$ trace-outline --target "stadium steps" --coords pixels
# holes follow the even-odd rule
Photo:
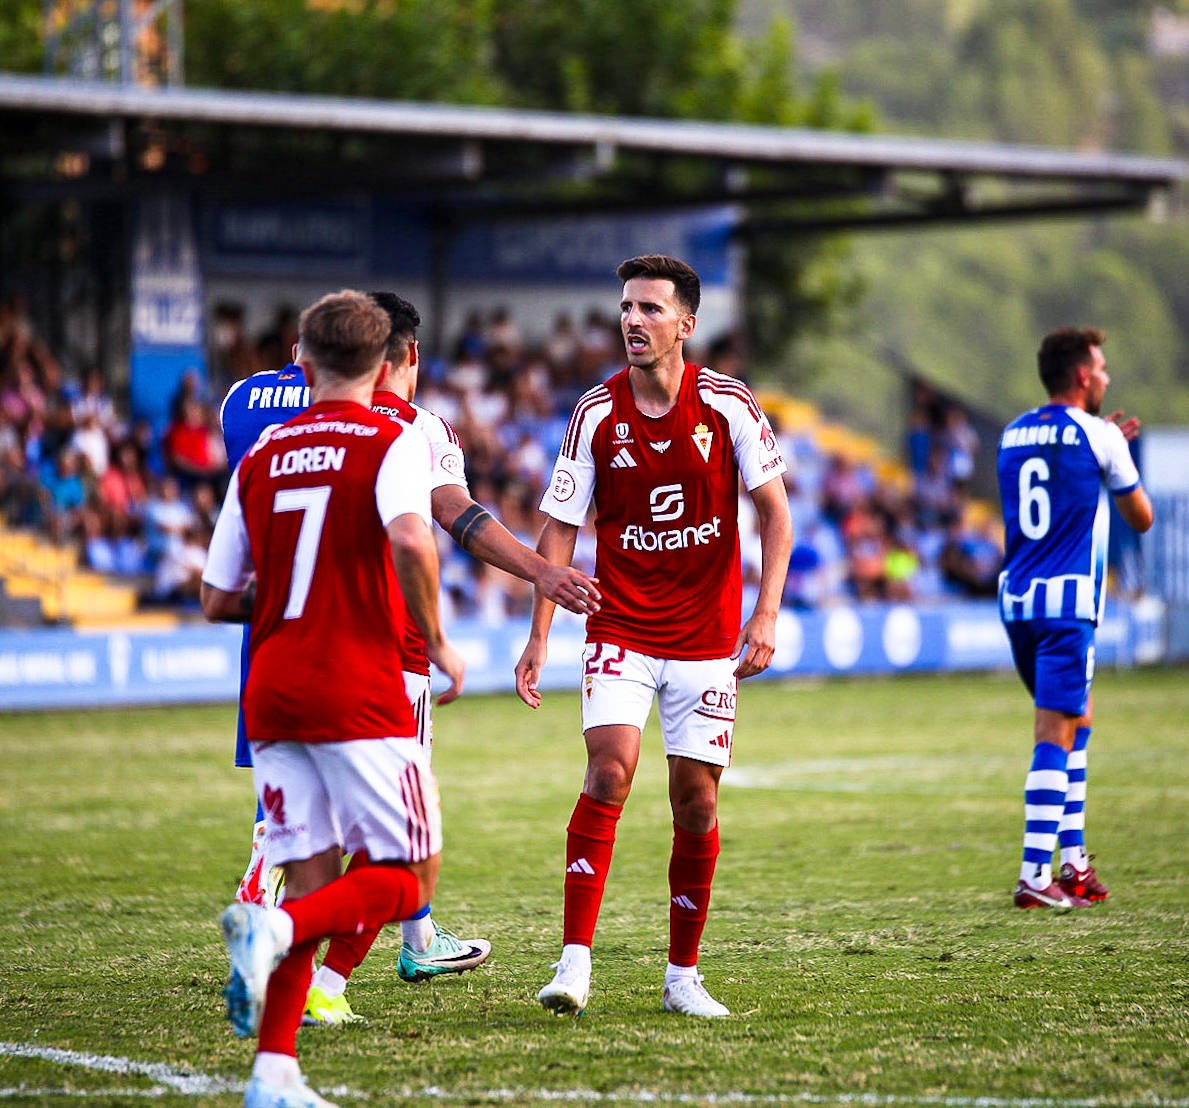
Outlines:
[[[6,599],[17,606],[24,626],[32,622],[33,604],[40,610],[40,622],[66,624],[91,629],[105,626],[139,624],[143,614],[138,612],[138,593],[135,585],[112,581],[102,575],[78,567],[78,553],[71,547],[57,547],[42,536],[28,530],[0,527],[0,574]],[[160,613],[146,613],[154,617],[152,624],[160,627]]]
[[[757,396],[763,410],[774,418],[780,430],[811,437],[823,453],[838,455],[857,465],[869,465],[881,481],[906,491],[911,483],[907,469],[899,459],[886,454],[885,447],[878,440],[839,423],[825,418],[815,404],[775,391],[760,391]]]
[[[857,465],[869,465],[878,479],[906,494],[912,490],[912,479],[907,467],[901,460],[886,453],[885,446],[876,439],[831,420],[827,420],[813,403],[791,397],[777,391],[759,391],[757,397],[763,410],[773,417],[781,430],[810,437],[824,454],[838,455]],[[965,523],[975,529],[989,527],[997,533],[998,539],[1002,544],[1002,527],[997,504],[973,497],[965,504]]]

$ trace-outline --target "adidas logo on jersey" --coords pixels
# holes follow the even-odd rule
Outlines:
[[[593,875],[595,871],[591,864],[583,857],[576,860],[567,867],[566,872],[571,873],[576,873],[588,875]]]
[[[662,442],[653,442],[649,444],[656,452],[663,454],[671,445],[671,440],[666,440]]]
[[[610,468],[634,468],[638,466],[636,462],[626,447],[622,447],[616,454],[610,463]]]

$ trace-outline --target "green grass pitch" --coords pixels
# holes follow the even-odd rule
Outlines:
[[[700,967],[713,994],[733,1009],[730,1020],[696,1021],[661,1013],[670,829],[658,733],[650,724],[635,790],[624,815],[595,948],[593,998],[581,1020],[551,1018],[534,1001],[559,951],[564,832],[584,766],[575,691],[553,692],[534,714],[509,695],[466,698],[437,712],[435,764],[441,784],[447,842],[434,914],[448,927],[493,941],[491,962],[467,976],[410,987],[395,976],[399,932],[389,928],[352,981],[350,996],[366,1027],[300,1033],[301,1062],[311,1084],[344,1105],[734,1104],[947,1105],[951,1108],[1080,1108],[1091,1105],[1189,1105],[1189,670],[1150,669],[1100,673],[1089,771],[1088,844],[1113,897],[1099,907],[1065,915],[1012,909],[1022,832],[1022,792],[1031,742],[1031,704],[1010,674],[744,685],[734,755],[721,792],[722,852]],[[226,961],[216,922],[245,865],[253,806],[249,774],[231,767],[235,711],[226,706],[6,715],[0,725],[0,1100],[8,1104],[234,1105],[251,1063],[252,1043],[234,1038],[221,1010]]]

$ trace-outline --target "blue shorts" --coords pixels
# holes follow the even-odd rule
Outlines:
[[[240,656],[240,688],[237,717],[237,734],[234,766],[249,768],[253,766],[251,747],[246,735],[243,707],[243,691],[247,681],[249,658],[249,627],[245,625],[242,636]]]
[[[1094,625],[1086,620],[1032,620],[1005,622],[1016,670],[1032,695],[1036,707],[1077,717],[1085,713],[1094,673]]]

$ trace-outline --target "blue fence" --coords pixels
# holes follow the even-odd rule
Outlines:
[[[233,701],[238,693],[239,628],[197,624],[172,631],[79,633],[59,629],[0,632],[0,710]],[[1008,644],[993,603],[968,603],[926,609],[907,606],[844,607],[822,611],[781,613],[778,652],[766,679],[929,671],[991,670],[1011,667]],[[527,621],[516,621],[495,627],[464,621],[451,626],[451,638],[468,663],[467,690],[473,692],[511,691],[513,670],[528,635]],[[1152,600],[1112,608],[1096,639],[1099,666],[1122,666],[1159,662],[1166,657],[1167,625],[1165,605]],[[549,659],[542,676],[542,689],[577,688],[578,663],[584,639],[581,620],[559,614],[551,635]]]

